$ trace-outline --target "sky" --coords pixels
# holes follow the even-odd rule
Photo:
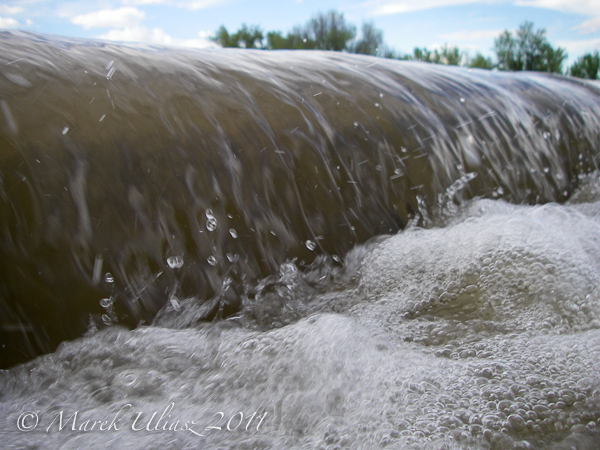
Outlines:
[[[363,22],[371,22],[383,32],[385,44],[403,54],[411,53],[415,47],[439,48],[444,45],[457,46],[472,56],[479,52],[487,56],[493,56],[494,39],[504,30],[515,31],[525,20],[533,22],[536,29],[543,28],[551,45],[565,48],[569,55],[567,65],[572,64],[582,54],[600,49],[600,0],[264,0],[0,0],[0,29],[13,29],[65,36],[170,46],[203,48],[216,45],[209,39],[222,24],[232,33],[243,24],[259,26],[263,31],[279,31],[286,33],[295,26],[304,24],[317,13],[333,10],[343,13],[346,21],[355,25],[359,31]]]

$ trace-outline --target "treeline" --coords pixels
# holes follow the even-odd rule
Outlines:
[[[356,26],[346,22],[342,13],[335,11],[317,14],[304,25],[295,27],[285,35],[279,31],[270,31],[265,34],[257,25],[249,27],[245,24],[235,33],[231,33],[222,25],[211,40],[223,47],[252,48],[273,50],[280,49],[312,49],[350,52],[397,59],[421,61],[438,64],[459,65],[475,68],[513,71],[524,70],[563,73],[582,78],[595,79],[599,78],[600,58],[598,51],[586,54],[578,59],[571,67],[563,72],[563,64],[567,57],[565,49],[553,46],[547,41],[545,28],[536,30],[532,22],[524,22],[514,34],[507,30],[495,39],[494,44],[495,62],[491,58],[478,53],[473,57],[455,46],[444,45],[440,50],[429,50],[425,48],[415,48],[412,54],[399,54],[383,42],[383,32],[375,28],[373,23],[363,23],[359,38]]]

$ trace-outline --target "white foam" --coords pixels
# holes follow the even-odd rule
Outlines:
[[[600,320],[599,316],[600,236],[597,204],[515,206],[497,201],[475,201],[443,229],[411,229],[383,241],[364,256],[357,250],[350,259],[354,265],[363,257],[352,286],[320,296],[314,303],[324,310],[341,311],[335,314],[317,314],[271,331],[252,331],[227,321],[184,330],[148,327],[130,331],[115,327],[62,346],[58,351],[2,374],[0,406],[7,420],[0,426],[0,435],[10,448],[104,448],[366,449],[389,448],[449,449],[571,448],[597,448],[600,420]],[[129,403],[121,431],[77,431],[43,427],[62,410],[67,415],[79,410],[79,421],[110,419]],[[197,420],[194,430],[203,433],[206,426],[217,425],[224,429],[201,437],[189,431],[130,429],[136,412],[142,413],[139,425],[145,425],[154,411],[159,416],[172,403],[165,427],[177,421]],[[40,428],[26,433],[16,429],[17,418],[27,410],[39,413]],[[300,278],[296,269],[280,273],[295,284]],[[235,432],[225,429],[229,419],[243,423]],[[283,308],[281,314],[298,315]],[[264,418],[257,431],[258,417]]]

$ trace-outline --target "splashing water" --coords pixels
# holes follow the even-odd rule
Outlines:
[[[4,414],[0,435],[7,448],[184,448],[445,449],[598,448],[600,417],[600,185],[596,172],[600,139],[600,93],[593,85],[560,77],[473,71],[387,60],[323,52],[172,51],[52,38],[18,32],[0,34],[1,56],[16,63],[2,67],[0,113],[0,301],[4,367],[48,353],[0,374],[0,407]]]

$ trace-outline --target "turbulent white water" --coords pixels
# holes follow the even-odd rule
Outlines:
[[[354,250],[348,257],[348,271],[335,274],[325,294],[302,290],[300,273],[291,261],[273,279],[272,295],[257,295],[237,319],[183,329],[151,326],[129,331],[116,327],[64,344],[55,352],[1,374],[0,436],[6,449],[194,449],[198,448],[273,449],[295,448],[326,449],[421,449],[600,448],[600,395],[600,198],[598,181],[590,181],[565,205],[517,206],[494,200],[475,200],[436,229],[413,228],[374,243],[354,273],[351,268],[366,248]],[[157,317],[157,324],[194,323],[192,301],[174,301]],[[251,317],[257,311],[275,311],[284,327],[262,330]]]

